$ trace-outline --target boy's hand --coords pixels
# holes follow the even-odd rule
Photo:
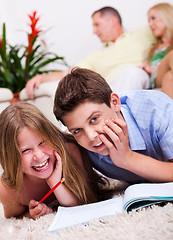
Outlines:
[[[105,124],[103,127],[103,131],[106,133],[99,136],[104,144],[105,144],[109,151],[109,154],[113,163],[117,166],[123,168],[125,168],[125,165],[128,160],[130,160],[130,155],[132,151],[131,150],[129,146],[129,142],[128,135],[127,125],[125,121],[117,118],[118,119],[107,120],[106,119]]]
[[[62,161],[60,155],[55,151],[54,150],[54,154],[56,158],[56,161],[54,170],[51,175],[47,180],[46,178],[47,183],[51,189],[56,183],[57,183],[61,180],[62,176]]]
[[[53,212],[53,210],[47,206],[47,205],[43,203],[39,203],[38,201],[32,200],[31,200],[29,204],[29,212],[31,217],[35,220],[42,216]]]

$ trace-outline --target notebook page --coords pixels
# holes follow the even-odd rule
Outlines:
[[[115,198],[95,203],[83,205],[72,207],[59,207],[56,215],[51,225],[47,231],[51,232],[60,230],[60,229],[69,227],[70,226],[81,224],[87,224],[92,220],[96,219],[96,218],[100,219],[104,217],[114,215],[117,213],[121,213],[123,210],[123,198],[124,197],[120,196]]]
[[[173,197],[173,182],[169,182],[171,183],[147,183],[135,184],[130,186],[125,190],[124,201],[124,205],[128,202],[132,202],[137,200],[140,199],[146,200],[152,198],[152,199],[155,197]],[[156,198],[157,200],[159,199],[157,198]],[[163,201],[163,198],[162,199]]]

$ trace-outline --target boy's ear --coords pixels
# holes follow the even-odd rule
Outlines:
[[[113,107],[115,111],[116,112],[120,112],[121,108],[121,104],[119,96],[115,93],[111,93],[111,97],[110,100],[111,104]]]

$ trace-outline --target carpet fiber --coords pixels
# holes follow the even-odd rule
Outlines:
[[[56,239],[61,240],[72,240],[70,239],[79,240],[87,240],[85,239],[94,240],[127,240],[144,240],[148,239],[155,240],[173,240],[173,203],[168,203],[163,207],[157,206],[153,206],[129,213],[124,212],[115,216],[108,217],[101,221],[97,220],[93,220],[89,225],[85,226],[82,225],[73,227],[54,233],[48,233],[47,230],[53,220],[55,216],[55,213],[44,216],[39,219],[35,221],[31,219],[25,218],[21,220],[12,218],[10,219],[6,219],[3,214],[3,209],[0,203],[0,240],[7,240],[11,239],[22,240],[52,240]]]

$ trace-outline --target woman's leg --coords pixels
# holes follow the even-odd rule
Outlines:
[[[162,79],[161,87],[161,91],[165,93],[172,98],[173,98],[173,72],[169,71],[164,75],[164,77]]]
[[[173,98],[173,51],[171,51],[164,57],[160,64],[158,68],[156,81],[155,83],[157,88],[161,88],[162,91],[172,98]]]

